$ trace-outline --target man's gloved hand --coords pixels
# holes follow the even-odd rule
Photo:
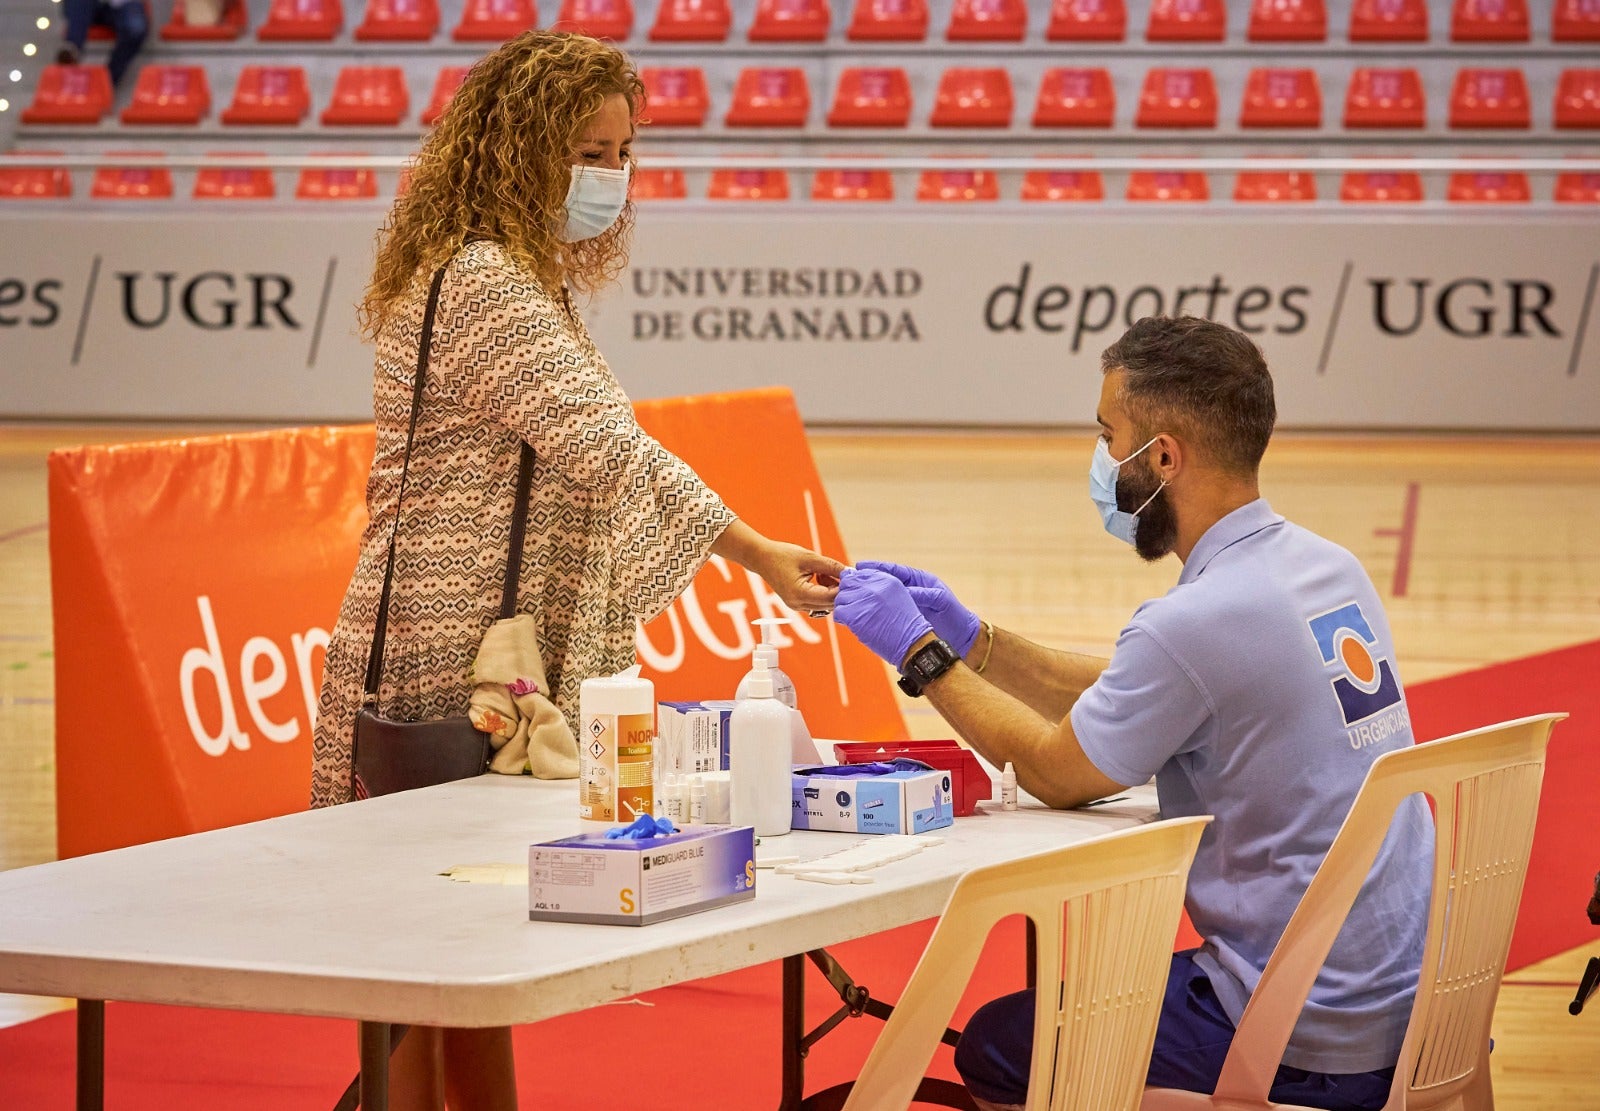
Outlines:
[[[920,612],[932,625],[937,635],[951,646],[959,656],[966,657],[975,643],[981,627],[980,619],[962,604],[941,580],[927,571],[890,562],[874,561],[859,561],[856,566],[861,569],[875,570],[891,575],[907,587]]]
[[[934,629],[930,622],[920,611],[908,587],[892,575],[879,569],[845,569],[841,574],[839,592],[834,604],[834,618],[843,624],[868,648],[898,670],[904,662],[913,644]]]

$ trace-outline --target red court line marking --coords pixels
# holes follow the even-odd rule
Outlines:
[[[46,530],[48,526],[46,522],[41,522],[4,533],[0,533],[0,543],[19,538],[26,535]]]
[[[1407,486],[1401,525],[1397,528],[1380,528],[1373,530],[1376,538],[1399,538],[1391,595],[1397,598],[1406,596],[1412,559],[1420,489],[1420,483],[1410,482]]]

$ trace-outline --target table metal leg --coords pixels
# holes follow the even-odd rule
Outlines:
[[[796,954],[782,959],[782,1001],[781,1038],[782,1090],[780,1111],[799,1111],[804,1101],[804,1050],[802,1044],[805,1035],[804,1022],[804,955]]]
[[[360,1022],[360,1111],[388,1111],[389,1067],[391,1027],[387,1022]]]
[[[105,1001],[80,999],[77,1004],[76,1091],[76,1111],[103,1111],[104,1095]]]

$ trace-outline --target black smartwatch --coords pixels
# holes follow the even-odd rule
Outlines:
[[[897,685],[907,694],[913,697],[921,697],[925,687],[941,676],[961,659],[948,643],[940,639],[935,639],[913,653],[907,661]]]

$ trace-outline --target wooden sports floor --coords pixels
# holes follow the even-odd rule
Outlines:
[[[1277,436],[1263,466],[1264,493],[1278,511],[1356,552],[1386,600],[1405,681],[1413,682],[1600,638],[1600,439]],[[812,447],[851,557],[893,558],[934,569],[973,607],[996,623],[1043,642],[1104,655],[1138,602],[1166,590],[1177,577],[1175,560],[1149,567],[1103,533],[1085,492],[1093,434],[1086,430],[1046,434],[886,434],[818,430]],[[197,429],[0,425],[0,869],[47,861],[55,856],[53,785],[53,684],[44,460],[54,446],[166,436]],[[1586,957],[1600,954],[1600,927],[1592,944],[1508,975],[1494,1025],[1493,1081],[1501,1111],[1600,1111],[1600,998],[1578,1018],[1566,1013]],[[71,1003],[0,997],[0,1025]],[[917,736],[949,735],[924,705],[906,700],[907,719]],[[115,692],[102,692],[113,729]],[[1581,914],[1587,892],[1574,892],[1573,914]]]

